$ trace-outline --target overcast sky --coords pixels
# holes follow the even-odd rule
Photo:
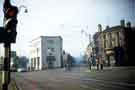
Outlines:
[[[88,43],[88,37],[83,34],[81,34],[81,30],[85,30],[87,33],[94,34],[97,30],[97,24],[100,24],[99,23],[103,25],[103,29],[106,25],[112,26],[121,24],[120,23],[120,19],[125,19],[127,23],[127,21],[131,21],[133,26],[134,24],[135,26],[135,0],[12,0],[12,4],[16,5],[18,6],[23,5],[27,6],[28,10],[27,14],[23,13],[24,9],[22,9],[18,15],[18,19],[19,21],[17,31],[18,31],[17,42],[14,46],[13,44],[13,49],[17,50],[22,55],[29,55],[29,45],[31,44],[28,42],[35,38],[42,35],[47,36],[51,36],[55,35],[55,36],[59,35],[62,36],[63,40],[63,48],[68,52],[75,56],[79,56],[85,49]],[[0,0],[0,25],[2,26],[3,15],[2,6],[3,0]]]

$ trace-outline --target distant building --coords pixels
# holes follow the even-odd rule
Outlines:
[[[90,44],[89,44],[86,49],[86,52],[87,58],[90,58],[92,53],[92,48]]]
[[[48,68],[52,68],[61,67],[62,61],[61,63],[62,59],[62,46],[63,48],[62,44],[63,42],[61,37],[59,36],[41,36],[31,41],[30,59],[29,63],[31,71],[32,70],[40,70]]]
[[[94,43],[94,49],[96,49],[92,51],[94,51],[94,56],[96,56],[96,58],[102,58],[100,59],[105,60],[105,56],[104,53],[105,55],[103,44],[103,36],[102,38],[103,34],[102,31],[102,27],[100,23],[98,26],[98,32],[95,33],[93,37]]]
[[[25,56],[20,56],[19,55],[18,60],[17,64],[18,62],[18,68],[23,68],[28,69],[28,63],[29,59]]]
[[[88,62],[88,58],[89,60],[90,58],[92,65],[95,65],[95,55],[94,42],[93,41],[89,44],[88,45],[86,49],[87,62]]]
[[[11,56],[10,67],[14,69],[15,68],[14,65],[14,63],[15,65],[14,60],[16,57],[17,56],[16,51],[11,51]]]
[[[125,32],[128,27],[130,27],[130,25],[128,25],[130,23],[127,23],[127,26],[125,25],[125,21],[123,20],[121,20],[121,25],[111,27],[107,26],[105,30],[102,31],[102,30],[100,30],[94,35],[95,49],[96,53],[96,57],[102,58],[108,66],[113,65],[118,65],[116,66],[125,65],[128,63],[127,54],[127,49],[126,45],[129,43],[126,41],[127,36],[126,38]],[[101,25],[99,25],[99,28],[101,29]]]
[[[64,51],[63,52],[63,56],[62,54],[63,58],[63,63],[65,68],[66,63],[67,65],[68,57],[68,53]]]

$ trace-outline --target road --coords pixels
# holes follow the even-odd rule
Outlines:
[[[91,71],[89,72],[87,68],[82,67],[80,68],[75,68],[70,72],[71,71],[66,71],[63,69],[58,69],[41,71],[33,72],[32,72],[12,73],[12,78],[14,78],[19,88],[21,88],[21,90],[135,90],[134,85],[135,85],[134,82],[129,83],[128,80],[129,82],[127,71],[130,71],[126,69],[109,70],[99,71]],[[135,69],[129,70],[132,72]],[[118,78],[118,73],[119,75],[119,77]],[[121,72],[119,73],[117,72]],[[115,75],[112,75],[113,74]]]

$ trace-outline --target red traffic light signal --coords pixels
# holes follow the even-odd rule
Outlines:
[[[8,7],[5,13],[5,20],[4,25],[4,29],[6,33],[6,35],[5,42],[8,43],[15,43],[16,41],[16,36],[17,34],[16,29],[18,21],[17,19],[18,9],[18,8],[14,6],[9,6],[11,7]]]
[[[18,13],[18,8],[14,6],[12,6],[8,8],[6,12],[6,17],[16,17]]]

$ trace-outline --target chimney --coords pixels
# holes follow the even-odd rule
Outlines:
[[[120,23],[121,23],[121,27],[125,27],[125,20],[121,20]]]
[[[131,22],[127,22],[127,24],[126,22],[127,28],[131,28]]]
[[[98,24],[98,32],[102,32],[102,28],[101,24]]]
[[[107,24],[106,29],[109,29],[109,25],[108,26]]]

